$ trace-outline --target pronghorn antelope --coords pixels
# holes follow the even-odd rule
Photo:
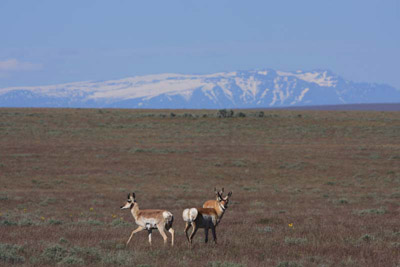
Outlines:
[[[216,200],[210,200],[206,201],[203,205],[203,208],[215,208],[216,202],[217,204],[218,197],[220,194],[221,198],[223,196],[224,188],[221,189],[221,191],[217,191],[215,187],[214,189],[216,197]]]
[[[139,206],[135,199],[135,193],[127,195],[127,201],[124,205],[119,208],[124,209],[130,209],[133,216],[138,227],[137,229],[133,230],[126,244],[127,246],[134,234],[141,231],[146,229],[148,232],[149,242],[151,246],[151,235],[153,229],[158,229],[164,240],[165,245],[167,241],[167,236],[163,230],[167,230],[171,233],[172,239],[171,245],[174,246],[174,231],[172,227],[173,221],[173,216],[171,212],[164,210],[155,210],[151,209],[145,210],[139,210]]]
[[[216,227],[219,223],[225,211],[228,207],[229,199],[233,192],[229,192],[227,196],[224,199],[218,192],[218,196],[216,204],[213,208],[188,208],[183,211],[183,219],[186,223],[184,231],[190,246],[194,236],[199,228],[204,228],[205,234],[205,242],[208,243],[208,231],[211,227],[213,238],[215,243],[217,243],[216,231]],[[189,237],[187,232],[192,225],[193,229]]]

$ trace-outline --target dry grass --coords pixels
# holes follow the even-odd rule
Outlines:
[[[256,111],[241,111],[247,116],[236,118],[216,118],[216,111],[172,111],[166,111],[55,109],[0,109],[0,265],[15,264],[34,266],[74,265],[199,266],[395,266],[400,264],[400,228],[398,223],[400,190],[400,112],[266,111],[263,117],[256,116]],[[199,205],[213,197],[214,186],[233,191],[230,206],[217,230],[219,244],[204,244],[202,231],[196,235],[193,248],[188,250],[183,232],[182,209]],[[135,228],[130,213],[118,210],[128,192],[135,191],[141,208],[167,208],[175,215],[176,243],[175,248],[163,247],[161,235],[153,233],[153,247],[149,247],[146,233],[135,235],[128,248],[124,246],[129,234]]]

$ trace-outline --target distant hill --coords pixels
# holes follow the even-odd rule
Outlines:
[[[131,77],[117,80],[76,82],[72,83],[43,86],[0,88],[0,107],[66,107],[89,108],[162,108],[214,109],[223,108],[268,108],[335,105],[361,103],[400,103],[400,90],[384,84],[352,82],[326,70],[286,72],[267,69],[268,70],[226,72],[203,75],[164,74]]]
[[[332,110],[353,111],[400,111],[400,103],[381,103],[377,104],[354,104],[332,105],[310,106],[303,106],[289,107],[289,109],[300,110]]]

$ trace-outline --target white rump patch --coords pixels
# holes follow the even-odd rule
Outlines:
[[[186,222],[192,222],[196,219],[198,214],[198,210],[196,208],[193,208],[189,209],[185,209],[183,212],[183,220]]]

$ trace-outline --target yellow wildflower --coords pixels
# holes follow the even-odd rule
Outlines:
[[[293,223],[291,223],[287,225],[290,227],[293,227]]]
[[[111,216],[114,218],[116,218],[116,215],[114,214]]]
[[[92,206],[90,209],[90,211],[93,211],[94,210]]]
[[[43,216],[39,219],[44,220],[45,220],[45,216],[44,218]]]

